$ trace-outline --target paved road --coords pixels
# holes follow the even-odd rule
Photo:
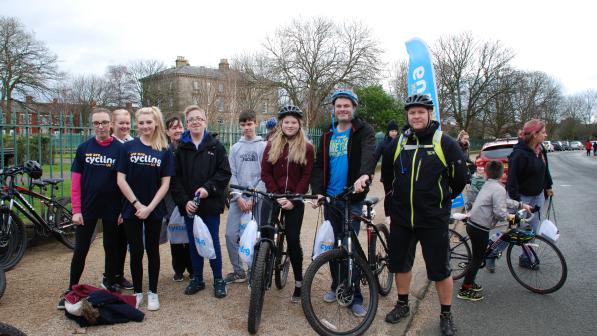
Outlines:
[[[556,197],[555,202],[561,235],[558,244],[566,258],[568,266],[568,278],[563,288],[555,293],[547,295],[534,294],[520,286],[508,272],[505,257],[498,261],[498,272],[491,274],[481,269],[476,280],[485,287],[485,300],[473,303],[454,298],[453,310],[460,335],[597,335],[597,329],[597,236],[597,157],[586,157],[584,151],[554,153],[549,156]],[[431,286],[410,328],[409,335],[439,335],[438,319],[439,309],[436,292]],[[456,281],[455,289],[461,285],[461,281]]]

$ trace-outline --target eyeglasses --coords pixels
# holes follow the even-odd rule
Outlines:
[[[96,121],[93,121],[92,123],[93,127],[97,127],[101,126],[105,127],[109,125],[110,123],[110,121],[107,121],[105,120],[100,122]]]
[[[187,119],[187,123],[201,122],[206,122],[206,119],[205,119],[201,117],[197,116],[198,117],[192,117]]]

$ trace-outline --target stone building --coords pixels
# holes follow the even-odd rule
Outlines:
[[[191,66],[184,57],[178,56],[173,67],[141,79],[144,91],[143,98],[143,106],[158,106],[167,115],[182,112],[186,106],[194,104],[206,109],[210,122],[216,121],[220,123],[236,122],[238,114],[243,109],[250,108],[256,111],[259,119],[263,120],[277,113],[278,103],[277,90],[270,85],[264,85],[264,80],[254,80],[239,71],[231,68],[227,59],[221,59],[217,69],[200,66]]]

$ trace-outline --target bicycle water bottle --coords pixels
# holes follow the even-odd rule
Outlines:
[[[197,210],[199,206],[201,201],[200,197],[200,193],[196,193],[194,198],[193,199],[194,205],[196,206]],[[196,212],[195,210],[195,213],[189,213],[188,216],[190,218],[194,218]]]

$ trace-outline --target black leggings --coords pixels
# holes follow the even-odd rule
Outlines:
[[[104,230],[103,237],[103,241],[105,256],[105,276],[112,282],[115,276],[122,275],[126,250],[126,241],[122,226],[118,227],[115,220],[102,220]],[[74,285],[79,283],[82,274],[85,266],[85,261],[90,248],[91,241],[99,218],[84,218],[84,225],[76,225],[75,230],[75,237],[76,241],[73,256],[71,261],[69,289]]]
[[[463,285],[472,285],[474,282],[479,268],[481,264],[485,257],[485,254],[489,238],[489,232],[482,230],[471,225],[467,225],[466,230],[470,238],[471,245],[473,254],[471,263],[470,268],[464,278]]]
[[[193,273],[191,259],[189,250],[189,246],[188,242],[183,244],[170,244],[173,270],[178,274],[182,275],[186,269],[192,279]]]
[[[134,293],[142,293],[142,289],[143,267],[142,262],[144,253],[143,230],[145,233],[145,249],[147,252],[149,280],[149,290],[154,293],[157,293],[158,278],[160,265],[159,244],[160,233],[162,224],[161,220],[152,220],[124,219],[124,227],[128,243],[130,248],[130,266],[134,289]]]
[[[303,251],[300,240],[300,235],[304,213],[304,203],[300,202],[293,202],[294,206],[293,210],[285,210],[280,208],[277,203],[274,206],[272,217],[279,216],[281,210],[281,212],[284,220],[287,246],[287,250],[292,267],[295,281],[302,281],[303,277],[302,273],[303,255]],[[272,208],[271,202],[264,201],[262,205],[262,223],[267,220],[267,211]]]

